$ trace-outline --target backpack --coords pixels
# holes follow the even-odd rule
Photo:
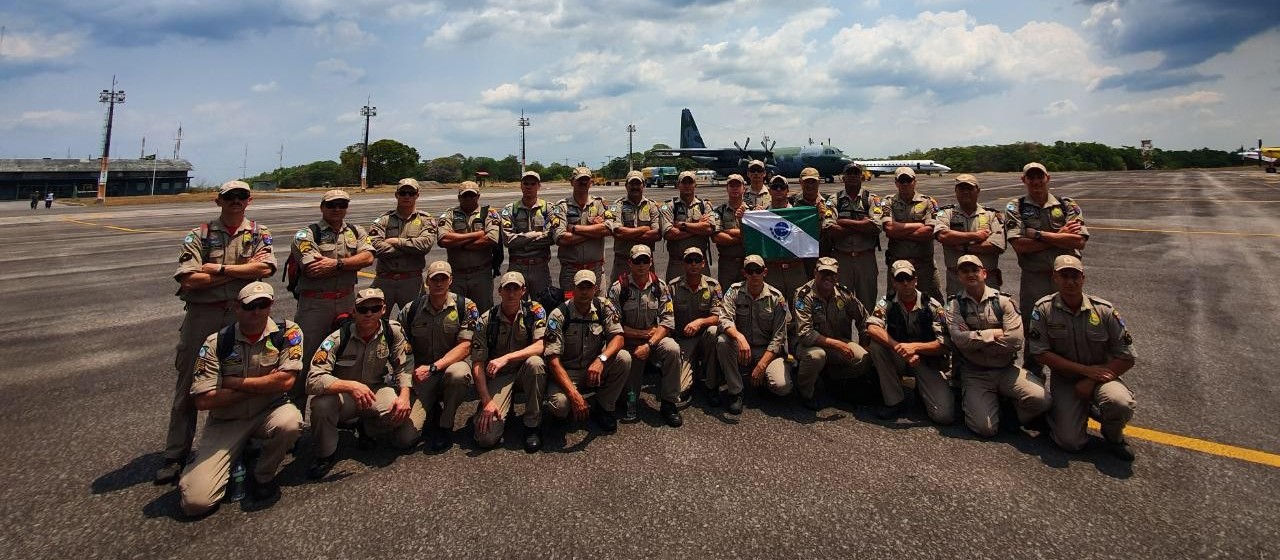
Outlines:
[[[558,307],[565,318],[566,324],[598,324],[603,327],[605,323],[603,312],[608,303],[604,298],[597,297],[592,300],[592,310],[596,312],[597,319],[571,319],[570,309],[572,302],[568,300],[561,303]]]
[[[498,340],[499,333],[498,325],[501,320],[500,315],[501,312],[500,305],[495,305],[489,312],[489,320],[486,325],[485,334],[490,353],[492,353],[496,347]],[[523,312],[523,325],[526,331],[527,339],[526,346],[533,344],[533,329],[535,318],[532,309],[532,300],[526,298],[521,301],[521,312]]]
[[[404,313],[404,319],[401,323],[405,338],[411,348],[416,348],[416,344],[412,326],[418,312],[419,308],[427,303],[430,294],[421,294]],[[464,296],[457,295],[455,301],[455,308],[461,325],[462,318],[465,317]]]
[[[623,303],[629,300],[631,295],[631,283],[628,281],[629,273],[624,273],[617,278],[621,287],[619,297],[619,304]],[[648,288],[653,298],[661,299],[661,289],[658,283],[658,279],[655,272],[650,271],[650,280]]]
[[[400,364],[390,340],[390,320],[385,316],[381,318],[382,327],[381,334],[382,341],[387,344],[389,349],[388,364],[392,372],[400,368]],[[348,319],[339,327],[340,333],[340,341],[333,355],[337,358],[341,357],[351,338],[354,329],[355,323],[353,319]]]
[[[504,261],[505,256],[504,251],[503,244],[500,242],[494,244],[491,250],[491,270],[493,278],[501,275],[501,267]],[[489,205],[483,205],[480,210],[482,227],[483,225],[483,220],[488,217]]]
[[[235,347],[235,330],[236,322],[219,329],[217,348],[217,356],[220,363],[229,358]],[[279,350],[284,346],[286,325],[284,321],[276,321],[277,331],[270,334],[270,342]]]
[[[286,289],[297,299],[299,295],[297,287],[299,279],[301,275],[301,265],[298,259],[291,251],[289,256],[283,268],[281,280],[286,283]],[[311,231],[312,238],[319,240],[320,230],[318,224],[312,223],[306,227]],[[342,230],[349,231],[354,235],[358,234],[353,224],[347,223]]]

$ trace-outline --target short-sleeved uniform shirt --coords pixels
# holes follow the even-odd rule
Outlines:
[[[444,307],[437,310],[430,304],[429,297],[424,295],[401,310],[398,319],[400,325],[412,334],[412,352],[415,364],[427,365],[442,357],[462,340],[471,341],[474,336],[476,323],[479,318],[479,309],[473,301],[449,291]],[[412,324],[408,322],[412,314]]]
[[[938,205],[933,197],[917,192],[911,200],[904,200],[896,193],[882,198],[881,205],[880,225],[883,232],[884,225],[890,221],[902,223],[922,223],[935,228],[935,217]],[[885,253],[887,261],[902,259],[931,260],[934,253],[934,244],[933,240],[917,241],[890,238]]]
[[[984,207],[979,205],[973,214],[966,213],[957,205],[948,205],[938,209],[934,226],[935,236],[945,231],[973,232],[985,230],[991,232],[987,240],[1001,252],[975,254],[987,270],[998,270],[999,255],[1006,249],[1006,243],[1003,214],[993,209]],[[958,259],[966,253],[961,247],[943,246],[944,266],[950,269],[956,267]]]
[[[500,307],[495,307],[481,315],[476,326],[476,334],[472,339],[472,349],[471,358],[475,364],[485,363],[493,356],[499,357],[525,348],[537,341],[545,338],[547,330],[547,315],[542,305],[534,300],[521,305],[515,317],[508,318],[501,311]],[[493,345],[490,347],[491,329],[496,330],[492,335]],[[530,319],[526,321],[526,314],[531,315]]]
[[[674,324],[681,326],[673,333],[679,337],[683,337],[682,331],[685,326],[695,320],[711,316],[722,306],[723,294],[718,281],[705,275],[701,275],[699,283],[693,287],[689,285],[685,276],[681,275],[670,282],[669,286],[672,296],[674,312]]]
[[[715,207],[714,211],[717,233],[728,230],[741,229],[741,223],[736,214],[736,209],[726,202]],[[731,245],[717,245],[718,255],[722,258],[733,258],[740,259],[745,257],[745,247],[743,242]],[[744,211],[754,210],[754,205],[748,204],[744,198]]]
[[[882,297],[876,304],[868,323],[885,329],[892,338],[900,342],[944,342],[945,333],[943,325],[945,321],[945,311],[942,304],[931,298],[927,298],[917,290],[916,303],[910,311],[897,298]],[[924,326],[920,313],[926,313],[930,323],[928,327]],[[903,324],[906,330],[899,330],[898,324]],[[890,314],[899,314],[897,318],[890,317]]]
[[[611,232],[617,227],[613,212],[600,196],[590,196],[585,207],[580,207],[571,195],[556,203],[553,210],[557,219],[562,226],[554,235],[558,238],[567,234],[569,225],[582,226],[591,225],[591,220],[596,217],[600,217]],[[585,242],[570,246],[559,246],[558,255],[562,263],[584,264],[603,261],[605,238],[589,239]]]
[[[369,230],[370,243],[374,246],[377,259],[376,273],[397,273],[422,271],[425,266],[425,257],[437,240],[436,221],[426,212],[415,211],[406,219],[402,219],[392,210],[375,219]],[[400,238],[402,243],[394,247],[385,244],[386,238]]]
[[[693,203],[687,203],[677,196],[669,200],[660,207],[660,229],[665,238],[667,229],[680,222],[698,222],[705,215],[711,215],[714,226],[715,215],[710,204],[699,198],[695,197]],[[684,250],[690,247],[699,247],[705,255],[709,255],[710,245],[709,236],[694,235],[688,238],[674,241],[668,240],[666,244],[668,255],[682,255]]]
[[[589,312],[585,314],[579,313],[573,302],[567,302],[551,312],[548,319],[544,355],[549,356],[559,355],[562,365],[567,369],[585,369],[601,354],[607,343],[613,336],[622,335],[623,331],[617,310],[606,298],[597,297],[592,302]]]
[[[559,221],[549,203],[539,197],[533,207],[526,207],[520,199],[505,206],[501,214],[502,239],[511,258],[550,258],[550,250],[560,226]],[[517,235],[534,231],[546,232],[546,237],[533,241],[515,238]]]
[[[274,273],[278,264],[273,253],[271,233],[266,226],[258,225],[256,235],[253,230],[254,223],[246,218],[235,232],[228,232],[220,220],[214,220],[205,226],[192,229],[184,238],[177,269],[174,275],[175,280],[180,280],[182,276],[199,271],[204,263],[231,265],[245,264],[254,260],[268,264]],[[239,291],[253,280],[236,278],[231,278],[230,282],[210,288],[194,290],[181,289],[179,296],[183,301],[194,303],[210,303],[237,299]]]
[[[384,337],[382,325],[367,343],[358,335],[354,323],[344,325],[342,329],[349,329],[350,335],[346,348],[339,355],[342,328],[330,334],[319,346],[312,358],[307,381],[307,394],[322,395],[337,380],[351,380],[360,382],[375,390],[383,386],[390,386],[403,388],[412,386],[413,363],[409,347],[399,323],[393,320],[389,322],[390,332]]]
[[[758,297],[752,297],[745,281],[734,284],[725,292],[721,307],[717,311],[722,329],[734,328],[743,334],[754,351],[770,351],[780,355],[784,352],[787,335],[787,328],[791,319],[787,301],[781,292],[767,283]]]
[[[296,323],[285,320],[283,326],[283,337],[272,337],[282,329],[275,321],[268,321],[265,330],[257,340],[249,341],[240,330],[239,325],[235,326],[234,348],[221,352],[226,355],[225,360],[219,358],[219,345],[220,331],[207,337],[197,356],[194,379],[189,393],[194,396],[220,388],[224,377],[256,378],[278,371],[297,373],[302,370],[303,333]],[[269,405],[285,393],[281,392],[273,394],[253,394],[248,398],[225,407],[209,410],[209,419],[226,420],[249,419],[266,410]],[[278,348],[273,338],[282,338]]]
[[[647,226],[656,229],[660,220],[659,204],[643,196],[638,204],[632,203],[627,196],[623,196],[614,201],[611,211],[616,221],[617,226],[632,228]],[[614,253],[628,259],[630,250],[637,242],[633,241],[614,238]],[[654,243],[644,243],[653,249]]]
[[[374,248],[368,235],[362,227],[354,224],[344,224],[342,228],[336,231],[323,221],[314,224],[319,228],[318,236],[313,233],[311,227],[300,228],[295,235],[291,250],[301,267],[298,283],[298,290],[335,291],[352,290],[357,281],[357,270],[343,270],[332,276],[321,278],[309,277],[305,272],[306,266],[322,257],[331,258],[346,258],[365,251],[373,252]]]
[[[1106,300],[1085,294],[1080,310],[1073,312],[1062,301],[1057,293],[1040,299],[1036,304],[1031,316],[1031,325],[1028,331],[1028,351],[1035,356],[1050,351],[1074,362],[1086,365],[1104,365],[1114,358],[1136,359],[1136,354],[1132,346],[1133,340],[1124,322],[1112,304]]]
[[[830,299],[823,298],[814,287],[813,280],[800,288],[795,301],[795,311],[799,344],[806,346],[816,346],[819,335],[844,341],[858,342],[865,333],[869,314],[853,292],[843,285],[837,284]],[[854,338],[854,324],[858,331],[858,338]]]
[[[750,183],[744,186],[744,202],[748,207],[749,210],[758,208],[769,200],[770,196],[766,185],[759,191],[752,191]]]
[[[501,224],[500,209],[478,205],[475,211],[467,213],[459,205],[442,212],[437,221],[437,239],[447,233],[471,233],[484,230],[486,237],[495,243],[499,243],[501,238]],[[455,270],[464,270],[492,264],[492,253],[490,248],[478,250],[453,247],[446,249],[448,260]]]
[[[819,224],[819,230],[822,232],[835,225],[835,215],[826,198],[819,195],[817,199],[811,202],[805,199],[802,194],[798,194],[789,196],[789,203],[793,206],[808,206],[818,208]]]
[[[945,307],[948,336],[952,346],[959,352],[963,362],[981,370],[1011,367],[1024,344],[1021,316],[1012,297],[985,285],[984,292],[980,298],[975,299],[966,291],[950,296]]]
[[[1081,226],[1080,234],[1087,239],[1090,235],[1084,225],[1084,220],[1080,206],[1068,197],[1058,198],[1050,193],[1044,205],[1039,207],[1026,196],[1016,198],[1010,201],[1005,210],[1005,220],[1006,236],[1008,240],[1026,237],[1025,229],[1030,228],[1048,232],[1058,232],[1070,222],[1077,221]],[[1043,250],[1033,253],[1018,253],[1018,260],[1021,270],[1035,272],[1050,272],[1057,256],[1064,255],[1081,256],[1081,251],[1073,249],[1064,249],[1051,246]]]
[[[612,284],[607,296],[619,310],[621,323],[627,327],[637,329],[644,329],[662,326],[673,332],[675,328],[674,309],[670,289],[666,283],[652,273],[649,282],[642,288],[637,285],[630,273]]]
[[[856,197],[849,197],[847,190],[842,190],[828,198],[828,204],[832,209],[836,219],[870,219],[877,229],[875,234],[854,233],[836,236],[831,236],[830,242],[833,250],[848,253],[860,253],[876,249],[879,245],[879,239],[880,217],[883,211],[880,197],[863,188]]]

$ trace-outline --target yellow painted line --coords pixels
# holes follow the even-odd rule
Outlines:
[[[1280,467],[1280,455],[1239,447],[1148,429],[1131,426],[1126,426],[1124,432],[1126,438],[1130,437],[1208,454],[1261,464],[1273,467]],[[1100,425],[1091,418],[1088,422],[1089,427],[1096,430],[1100,430]]]
[[[182,233],[178,230],[145,230],[129,228],[104,224],[100,224],[64,217],[63,220],[69,222],[87,226],[98,227],[132,233]]]
[[[1259,200],[1237,199],[1216,199],[1194,198],[1165,198],[1151,199],[1129,198],[1104,198],[1080,197],[1073,200],[1095,202],[1099,201],[1118,202],[1195,202],[1226,203],[1280,203],[1280,200]]]
[[[1133,232],[1156,233],[1181,234],[1212,235],[1254,237],[1280,238],[1280,233],[1261,233],[1239,232],[1213,231],[1187,230],[1169,230],[1153,229],[1131,228],[1109,227],[1096,226],[1090,225],[1089,230]]]

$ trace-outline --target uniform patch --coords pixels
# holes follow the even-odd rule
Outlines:
[[[1126,329],[1121,337],[1122,343],[1127,346],[1132,345],[1133,339],[1129,332]]]
[[[709,291],[704,290],[702,293],[702,298],[703,300],[707,300],[711,299],[711,292]]]
[[[795,307],[797,311],[799,311],[803,310],[805,306],[803,300],[799,299],[798,298],[795,302]]]
[[[285,336],[287,340],[290,345],[297,345],[301,343],[302,339],[302,333],[299,327],[294,327],[286,330]]]
[[[926,207],[926,203],[924,202],[919,202],[913,207],[913,211],[918,212],[922,212],[924,211]]]
[[[1038,340],[1042,337],[1038,329],[1032,328],[1027,336],[1034,340]]]
[[[458,318],[458,314],[456,308],[452,308],[449,312],[447,316],[448,320],[455,320],[455,322]]]
[[[1121,327],[1125,329],[1125,323],[1118,312],[1118,311],[1113,308],[1112,313],[1114,318]]]
[[[197,236],[193,233],[188,233],[185,237],[184,239],[184,243],[191,243],[195,242]]]
[[[309,238],[309,228],[302,228],[297,231],[295,235],[295,239],[301,240]]]
[[[1096,326],[1100,325],[1101,320],[1096,310],[1090,310],[1089,321],[1090,325]]]
[[[298,243],[298,248],[299,252],[309,252],[313,247],[312,242],[307,240],[303,240]]]
[[[269,234],[263,234],[262,239],[263,245],[269,246],[272,245],[272,236]]]
[[[329,355],[328,350],[322,349],[317,351],[313,356],[312,365],[321,365],[326,363]]]
[[[1051,216],[1055,218],[1061,218],[1064,216],[1062,210],[1058,207],[1054,207],[1051,212]]]
[[[547,320],[547,325],[549,329],[555,330],[559,330],[559,322],[553,317]]]
[[[844,300],[842,299],[837,299],[836,304],[837,308],[841,310],[843,310],[845,306],[846,305]]]
[[[1038,309],[1033,309],[1032,313],[1031,314],[1031,318],[1033,321],[1036,320],[1040,320],[1041,317],[1038,311]]]
[[[208,348],[207,346],[203,346],[199,349],[198,354],[198,358],[203,358],[207,356],[208,352]]]
[[[181,263],[185,262],[194,258],[193,254],[187,253],[183,253],[179,258],[178,262]]]
[[[320,348],[323,350],[331,350],[334,345],[333,339],[326,339],[322,344]]]
[[[292,360],[296,360],[302,358],[302,347],[295,345],[288,350],[286,354],[286,358]]]
[[[977,228],[987,228],[990,222],[987,216],[984,214],[979,217],[977,223]]]

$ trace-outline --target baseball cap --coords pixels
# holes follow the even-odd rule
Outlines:
[[[743,262],[744,266],[751,264],[755,264],[762,267],[766,266],[764,259],[759,255],[753,254],[746,257]]]
[[[705,258],[705,256],[700,248],[695,246],[696,247],[689,247],[684,250],[682,254],[682,258],[687,257],[691,255],[697,255]]]
[[[1061,255],[1056,257],[1053,263],[1053,270],[1056,272],[1065,269],[1074,269],[1081,272],[1084,272],[1083,262],[1078,258],[1071,255]]]
[[[984,267],[980,259],[975,255],[968,254],[966,255],[962,255],[957,261],[957,267],[958,269],[961,265],[970,264],[974,265],[980,268],[984,268]]]
[[[776,183],[789,184],[787,178],[780,174],[772,176],[769,182],[771,184]]]
[[[350,196],[343,190],[334,189],[325,192],[322,198],[322,202],[326,202],[338,200],[350,200]]]
[[[891,276],[895,277],[902,273],[906,273],[915,276],[915,268],[911,262],[907,260],[897,260],[892,263],[891,268]]]
[[[597,285],[597,279],[594,271],[585,269],[577,271],[573,278],[573,285],[577,286],[585,282],[589,282],[593,285]]]
[[[405,186],[410,187],[416,192],[420,190],[420,184],[416,179],[412,178],[403,178],[398,181],[398,186]]]
[[[630,250],[629,257],[634,258],[641,255],[644,255],[652,257],[652,252],[651,248],[644,244],[640,243],[633,246]]]
[[[745,184],[745,179],[739,174],[734,173],[728,176],[726,180],[726,184],[736,181],[741,184]]]
[[[531,170],[527,170],[522,174],[521,179],[528,177],[532,177],[538,181],[541,181],[539,173]]]
[[[852,171],[863,171],[863,167],[860,163],[852,162],[847,164],[846,164],[843,170],[844,173],[848,173]]]
[[[264,298],[274,301],[274,291],[270,284],[260,281],[256,281],[248,284],[241,289],[238,294],[238,300],[242,303],[248,303],[254,300]]]
[[[632,171],[627,174],[626,178],[626,182],[629,183],[634,180],[639,181],[642,183],[644,182],[644,177],[642,171]]]
[[[838,261],[831,257],[822,257],[818,259],[816,266],[816,270],[823,271],[838,272]]]
[[[218,194],[221,195],[233,190],[240,189],[251,193],[251,188],[249,184],[243,181],[237,180],[232,180],[224,183],[219,187]]]
[[[1031,162],[1023,166],[1022,170],[1025,175],[1029,170],[1034,169],[1038,169],[1043,172],[1047,174],[1048,172],[1046,167],[1042,164],[1038,162]]]
[[[895,169],[894,176],[896,178],[906,175],[914,179],[916,175],[915,171],[910,167],[902,166]]]
[[[955,177],[955,185],[968,184],[976,187],[979,186],[978,180],[974,175],[970,174],[962,174]]]
[[[679,174],[678,181],[683,182],[687,178],[697,183],[697,177],[695,171],[684,171]]]
[[[766,169],[764,162],[760,160],[751,160],[748,164],[748,170],[752,169],[757,167],[761,169]]]
[[[366,288],[358,292],[354,302],[356,306],[366,301],[376,299],[385,301],[385,297],[383,291],[377,288]]]
[[[575,181],[580,178],[585,177],[589,178],[592,177],[592,173],[590,169],[586,167],[576,167],[572,175],[571,180]]]
[[[431,278],[442,273],[452,278],[452,267],[448,261],[439,260],[431,263],[428,267],[426,277]]]
[[[458,189],[459,194],[461,194],[469,192],[473,192],[479,194],[479,186],[477,182],[471,181],[465,181],[459,184]]]
[[[816,168],[810,167],[806,167],[801,171],[800,176],[800,180],[802,183],[806,180],[813,180],[817,181],[821,179],[820,174]]]
[[[499,283],[499,287],[505,286],[511,284],[516,284],[522,287],[526,286],[523,274],[517,271],[509,271],[502,276]]]

